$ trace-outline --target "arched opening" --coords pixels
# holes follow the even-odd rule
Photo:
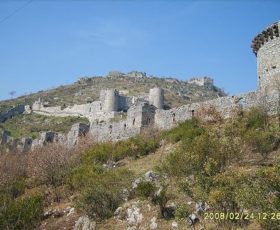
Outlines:
[[[124,126],[124,130],[126,130],[127,125],[125,123]]]
[[[195,110],[193,110],[191,111],[192,117],[193,119],[194,115]]]

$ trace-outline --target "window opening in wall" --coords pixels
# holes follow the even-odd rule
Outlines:
[[[124,124],[124,130],[126,130],[126,126],[128,125]]]
[[[133,127],[135,123],[135,118],[134,118],[132,123]]]
[[[191,113],[192,113],[192,117],[194,117],[194,114],[195,110],[192,110]]]
[[[89,112],[91,112],[91,108],[90,106]]]
[[[112,124],[111,126],[110,124],[109,129],[110,135],[112,132]]]
[[[272,65],[272,69],[276,69],[276,68],[275,64],[273,67]]]
[[[175,119],[176,116],[174,112],[172,115],[172,122],[175,123],[176,123],[176,117]]]
[[[150,118],[147,118],[147,124],[150,124]]]

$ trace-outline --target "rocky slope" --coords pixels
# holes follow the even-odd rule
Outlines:
[[[106,76],[82,77],[76,82],[70,85],[61,86],[53,89],[40,91],[36,93],[24,96],[22,96],[12,100],[0,101],[0,111],[6,110],[10,107],[19,104],[31,104],[40,97],[43,101],[47,101],[49,106],[66,106],[76,104],[83,104],[99,99],[99,93],[101,89],[114,88],[121,90],[123,94],[132,95],[139,95],[148,93],[150,88],[157,86],[162,87],[165,91],[166,107],[175,107],[192,102],[206,100],[226,95],[224,92],[213,84],[212,79],[206,78],[201,78],[197,81],[180,81],[174,78],[163,78],[152,76],[148,76],[144,73],[135,71],[126,74],[118,72],[111,72]]]

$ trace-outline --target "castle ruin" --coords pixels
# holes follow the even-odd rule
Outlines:
[[[86,104],[70,106],[63,109],[59,106],[55,107],[47,107],[39,100],[34,102],[33,106],[18,106],[4,113],[0,114],[0,122],[24,111],[32,112],[44,115],[59,116],[80,116],[88,118],[90,122],[90,126],[83,124],[75,124],[67,135],[46,132],[42,133],[40,138],[33,140],[23,138],[19,145],[18,140],[12,140],[7,131],[0,133],[0,143],[6,143],[11,142],[11,146],[18,146],[25,151],[31,149],[35,146],[51,142],[67,143],[67,146],[72,147],[77,143],[80,136],[90,133],[97,141],[115,141],[129,138],[138,134],[147,128],[155,128],[161,130],[165,130],[175,127],[179,123],[192,118],[200,108],[207,108],[214,107],[225,118],[230,117],[235,110],[246,110],[250,108],[258,106],[263,97],[269,113],[274,114],[278,112],[280,87],[280,45],[279,30],[280,22],[276,22],[267,28],[253,39],[252,46],[253,51],[257,58],[258,87],[256,91],[233,96],[226,96],[211,100],[189,104],[167,110],[164,109],[164,90],[158,86],[150,90],[149,95],[144,95],[137,97],[132,97],[120,94],[120,92],[114,89],[101,90],[99,100]],[[199,79],[195,78],[190,80],[191,84],[202,85],[206,87],[213,87],[213,80],[207,78]],[[146,73],[136,72],[132,72],[131,75],[138,78],[142,78],[146,77]],[[123,77],[124,74],[117,72],[111,72],[108,77]],[[122,120],[114,121],[117,116],[121,116]]]

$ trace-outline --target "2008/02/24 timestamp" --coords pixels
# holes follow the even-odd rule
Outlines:
[[[280,212],[278,213],[256,212],[258,213],[248,213],[230,212],[207,212],[205,213],[204,214],[204,220],[251,220],[255,219],[262,220],[280,220]]]

